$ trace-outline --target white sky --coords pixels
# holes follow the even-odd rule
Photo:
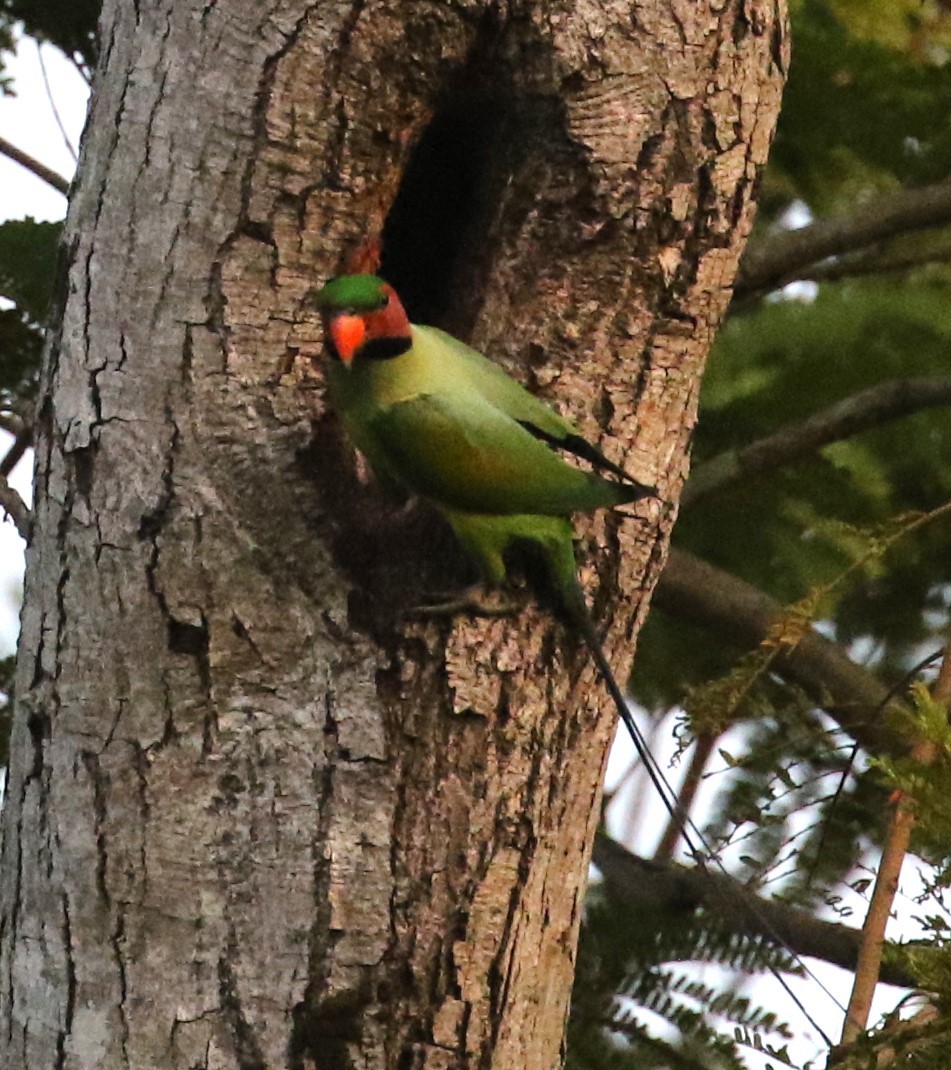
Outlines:
[[[21,42],[18,56],[8,64],[18,95],[14,98],[0,97],[0,135],[67,178],[71,178],[75,163],[61,133],[44,84],[37,47],[29,39]],[[36,219],[59,220],[65,213],[65,198],[20,166],[0,155],[0,220],[31,215]],[[12,651],[15,645],[23,565],[22,542],[10,521],[0,523],[0,657]],[[46,45],[42,53],[60,120],[74,149],[78,144],[85,116],[88,89],[80,75],[57,50]],[[800,1035],[791,1047],[796,1059],[813,1058],[824,1046],[782,994],[775,992],[776,982],[767,977],[756,982],[755,998],[765,1004],[785,1008],[781,1012]],[[618,834],[637,825],[655,835],[664,825],[663,815],[653,799],[645,803],[651,808],[652,820],[643,820],[644,797],[635,791],[612,808],[612,830]],[[833,1006],[812,981],[793,981],[794,989],[835,1040],[840,1026]],[[616,783],[632,760],[632,747],[622,732],[612,753],[607,783]],[[844,971],[813,962],[815,970],[841,1001],[847,1000],[850,978]],[[28,500],[32,473],[31,456],[20,462],[11,481]],[[884,986],[875,1007],[881,1012],[894,1005],[896,990]],[[711,779],[705,790],[711,800],[718,787],[717,778]],[[862,900],[855,899],[855,925],[863,912]],[[646,836],[636,846],[649,852],[651,846]],[[0,431],[0,450],[4,450],[6,437]],[[670,778],[676,781],[681,770],[673,770]],[[902,914],[909,914],[907,900]]]

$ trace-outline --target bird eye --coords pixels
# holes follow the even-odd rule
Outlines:
[[[384,292],[382,295],[380,306],[381,309],[385,308],[389,305],[390,299],[389,294]]]

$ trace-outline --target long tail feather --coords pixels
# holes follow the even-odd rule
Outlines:
[[[563,592],[564,607],[571,622],[584,641],[597,667],[638,755],[645,767],[653,785],[674,821],[678,824],[691,853],[695,858],[701,855],[699,849],[693,844],[675,792],[664,775],[652,753],[646,739],[634,718],[624,694],[618,683],[606,656],[582,590],[575,579],[570,590]]]
[[[645,738],[636,722],[608,661],[581,587],[575,578],[570,588],[562,590],[563,605],[571,623],[583,639],[600,673],[619,715],[652,782],[670,816],[678,826],[688,851],[699,869],[711,875],[710,863],[725,876],[730,875],[701,832],[679,804],[678,798],[653,755]],[[767,933],[799,962],[803,970],[835,1004],[841,1006],[829,990],[763,914],[753,907],[754,915]],[[817,1032],[831,1044],[828,1037],[776,967],[770,965],[769,970]],[[711,883],[714,894],[722,898],[727,911],[734,906],[731,893],[716,880]]]

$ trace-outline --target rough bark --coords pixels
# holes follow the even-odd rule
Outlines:
[[[408,624],[399,612],[426,585],[454,575],[446,535],[422,507],[391,508],[353,467],[322,401],[318,327],[305,295],[356,241],[383,234],[383,266],[414,316],[462,333],[550,399],[664,496],[629,519],[583,521],[584,572],[615,664],[624,669],[660,565],[684,474],[700,373],[751,223],[751,194],[773,130],[785,60],[782,13],[771,0],[514,2],[156,3],[105,5],[99,73],[68,223],[61,326],[50,346],[37,428],[36,521],[29,555],[0,883],[0,1064],[13,1070],[60,1068],[552,1068],[559,1060],[581,903],[613,713],[583,653],[544,612],[528,607],[514,619]]]

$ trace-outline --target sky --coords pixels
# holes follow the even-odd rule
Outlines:
[[[45,85],[37,46],[28,39],[20,42],[18,54],[5,65],[14,79],[15,97],[0,97],[0,136],[69,179],[73,174],[75,162],[57,122]],[[36,219],[54,221],[64,218],[66,198],[18,164],[0,154],[0,220],[30,216]],[[23,544],[10,519],[0,521],[0,657],[13,652],[16,640],[23,569]],[[56,48],[44,45],[42,54],[57,112],[73,149],[77,146],[86,114],[88,87],[77,71]],[[32,456],[30,452],[16,467],[10,481],[23,497],[29,501],[32,475]],[[0,451],[5,451],[11,438],[0,431]]]

